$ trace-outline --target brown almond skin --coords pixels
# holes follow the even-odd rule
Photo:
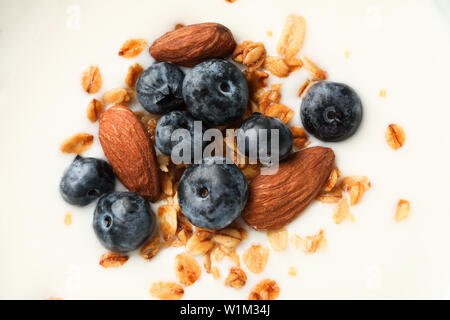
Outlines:
[[[117,105],[110,108],[101,115],[99,129],[99,139],[106,157],[113,168],[116,175],[129,191],[135,192],[153,202],[159,198],[161,191],[159,178],[157,161],[153,144],[140,120],[136,116],[128,107]]]
[[[168,32],[156,40],[152,45],[149,50],[152,57],[161,62],[171,62],[182,66],[191,67],[199,63],[212,58],[223,58],[228,56],[235,50],[236,43],[230,30],[221,24],[215,23],[200,23],[186,26],[176,30]]]
[[[252,227],[257,230],[269,230],[278,229],[283,227],[295,219],[316,197],[327,181],[334,165],[335,156],[332,149],[321,147],[311,147],[299,151],[290,155],[288,159],[280,163],[278,171],[275,175],[260,175],[253,179],[249,186],[249,198],[246,206],[242,214],[243,219]]]

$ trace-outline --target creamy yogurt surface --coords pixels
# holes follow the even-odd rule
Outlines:
[[[247,284],[239,290],[223,286],[232,262],[226,259],[217,264],[222,275],[218,281],[205,271],[195,284],[185,289],[184,299],[245,299],[256,283],[267,278],[275,280],[280,288],[280,299],[353,298],[450,298],[450,267],[449,244],[450,204],[448,197],[450,174],[448,82],[450,47],[450,25],[443,1],[379,1],[375,0],[317,1],[295,0],[290,1],[238,0],[231,4],[223,0],[181,1],[48,1],[1,1],[0,6],[0,143],[2,150],[0,161],[0,298],[127,299],[153,299],[148,290],[154,281],[176,281],[173,258],[185,248],[164,249],[150,261],[142,259],[137,252],[131,253],[129,261],[121,268],[105,269],[98,264],[101,254],[106,252],[96,238],[92,228],[92,217],[95,203],[83,208],[72,207],[62,200],[58,188],[61,176],[75,156],[60,153],[60,142],[77,132],[94,134],[94,145],[83,155],[104,158],[98,139],[98,123],[92,124],[86,117],[86,108],[90,100],[111,88],[122,87],[129,66],[137,62],[146,68],[154,61],[146,50],[135,59],[123,59],[116,54],[124,41],[133,38],[145,38],[150,43],[179,23],[219,22],[231,29],[237,42],[248,40],[264,42],[269,55],[276,55],[276,45],[287,16],[292,13],[303,16],[308,24],[302,53],[327,71],[329,80],[346,83],[357,91],[363,103],[363,121],[356,135],[345,142],[326,144],[311,137],[312,145],[330,146],[336,154],[336,163],[344,176],[365,174],[373,185],[359,204],[350,209],[357,220],[336,225],[331,217],[336,206],[315,202],[287,227],[290,235],[308,236],[324,229],[328,244],[327,249],[308,256],[290,244],[284,252],[270,251],[268,263],[262,274],[252,274],[241,261],[241,266],[248,276]],[[281,102],[296,111],[292,124],[300,124],[298,88],[310,75],[303,69],[282,80],[270,75],[270,83],[283,83]],[[90,65],[98,65],[103,77],[102,91],[95,95],[87,95],[80,86],[81,73]],[[404,129],[408,139],[399,151],[390,150],[383,137],[389,123],[399,123]],[[252,243],[270,247],[266,233],[249,230],[249,236],[236,248],[240,256]],[[394,218],[397,201],[401,198],[411,201],[411,214],[404,222],[396,223]],[[63,220],[67,212],[72,213],[72,225],[66,226]],[[297,269],[297,277],[287,275],[291,265]],[[386,90],[386,98],[378,96],[381,89]]]

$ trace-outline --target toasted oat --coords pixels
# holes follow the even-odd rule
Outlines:
[[[175,25],[174,30],[177,30],[184,27],[186,25],[179,23]]]
[[[269,74],[263,71],[258,70],[251,72],[247,70],[243,72],[243,73],[247,80],[249,91],[250,97],[255,100],[257,99],[256,93],[260,90],[266,87],[267,87],[267,80],[269,76]]]
[[[361,199],[363,195],[371,186],[371,184],[367,177],[363,176],[355,176],[351,177],[344,177],[341,183],[341,187],[349,193],[350,206],[356,205]]]
[[[144,70],[142,66],[137,63],[135,63],[135,64],[129,67],[128,72],[125,79],[125,84],[130,88],[134,89],[137,80]]]
[[[105,92],[102,98],[103,102],[105,105],[118,104],[124,104],[126,105],[131,99],[126,89],[119,88],[114,88]]]
[[[282,35],[281,36],[278,43],[277,50],[279,54],[288,58],[293,57],[299,52],[303,44],[305,36],[306,30],[306,22],[304,18],[300,16],[293,15],[289,15],[286,20]]]
[[[83,88],[86,92],[90,94],[97,93],[100,89],[102,85],[102,76],[101,76],[99,68],[96,66],[90,66],[83,74],[81,83]]]
[[[176,275],[181,284],[188,286],[192,285],[193,283],[197,281],[201,274],[201,268],[195,259],[194,259],[185,253],[181,253],[176,256],[175,261],[175,267]]]
[[[315,80],[326,80],[327,76],[326,72],[321,69],[312,62],[311,60],[304,56],[300,56],[300,59],[303,63],[303,65],[305,68],[311,75]]]
[[[157,126],[158,118],[152,118],[145,123],[144,124],[145,128],[146,128],[150,138],[152,140],[153,144],[155,144],[156,126]]]
[[[273,35],[273,32],[270,30],[267,31],[267,36],[270,37],[274,36]]]
[[[230,251],[229,250],[227,254],[228,256],[233,262],[236,266],[240,266],[240,258],[238,254],[237,253],[234,248]]]
[[[263,64],[263,68],[267,70],[274,75],[278,77],[286,77],[288,76],[290,71],[289,67],[286,63],[283,58],[279,57],[271,56],[267,56]]]
[[[279,295],[280,289],[276,282],[275,281],[270,279],[266,279],[258,283],[253,289],[250,294],[248,299],[251,300],[273,300],[277,299]]]
[[[297,276],[297,271],[295,267],[291,266],[290,265],[288,273],[289,275],[294,277]]]
[[[211,256],[214,261],[216,262],[220,262],[226,255],[225,251],[223,250],[221,246],[216,246],[212,249],[211,254]]]
[[[291,241],[297,249],[301,248],[304,253],[309,254],[315,253],[327,247],[327,243],[326,239],[324,235],[324,230],[320,230],[317,234],[311,236],[307,236],[303,238],[298,236],[299,235],[294,235],[291,239]]]
[[[347,219],[351,222],[355,222],[355,219],[352,213],[351,213],[349,204],[347,198],[343,198],[339,203],[333,215],[334,222],[337,224],[343,223],[342,222]]]
[[[268,231],[267,233],[269,240],[269,242],[273,250],[278,251],[282,251],[286,249],[288,242],[288,231],[284,228],[281,229]]]
[[[297,149],[301,149],[305,147],[310,143],[308,139],[308,137],[304,128],[299,127],[295,126],[291,126],[290,129],[292,133],[293,137],[293,141],[294,145]]]
[[[163,196],[164,197],[168,197],[173,196],[173,184],[171,176],[168,172],[160,172],[160,176],[161,188]]]
[[[304,92],[305,92],[306,88],[310,85],[311,81],[312,80],[307,79],[300,87],[297,93],[297,94],[300,98]]]
[[[66,226],[70,226],[72,223],[72,214],[69,212],[68,212],[65,214],[64,223]]]
[[[147,43],[144,39],[130,39],[125,42],[122,46],[118,53],[119,56],[126,58],[131,58],[135,57],[141,53],[145,47],[146,47]]]
[[[87,150],[92,144],[93,142],[94,137],[92,135],[85,133],[79,133],[65,140],[61,145],[60,150],[65,153],[71,153],[80,154]]]
[[[263,63],[266,57],[266,52],[265,48],[263,44],[259,42],[244,41],[244,42],[237,46],[232,56],[233,60],[237,62],[242,64],[247,67],[248,72],[252,72],[257,70]]]
[[[260,245],[253,245],[247,249],[243,255],[243,260],[248,269],[254,273],[258,273],[262,272],[267,263],[269,255],[269,250],[266,248],[264,248]]]
[[[170,240],[175,234],[177,230],[177,211],[175,207],[171,205],[161,205],[158,209],[158,218],[163,238],[166,241]]]
[[[380,90],[379,95],[380,97],[385,98],[386,96],[386,91],[387,90],[384,89]]]
[[[347,58],[348,60],[350,53],[347,49],[345,52],[345,58]]]
[[[163,172],[169,172],[168,168],[170,161],[170,157],[167,156],[163,154],[159,154],[158,156],[157,154],[157,163],[158,161],[159,169]]]
[[[410,202],[407,200],[400,199],[398,202],[395,217],[395,221],[398,222],[405,220],[409,215],[410,211]]]
[[[323,203],[329,204],[333,203],[337,203],[342,199],[343,193],[343,189],[339,186],[335,186],[333,189],[327,192],[323,191],[322,190],[316,198],[316,200],[317,200]]]
[[[337,181],[341,174],[340,170],[336,167],[334,167],[323,189],[324,192],[330,192],[336,185]]]
[[[219,279],[220,277],[220,273],[219,269],[215,266],[212,268],[212,272],[214,279]]]
[[[211,252],[209,251],[204,255],[203,264],[204,267],[206,272],[208,273],[212,273],[212,265],[211,256]]]
[[[87,118],[92,122],[96,122],[103,111],[104,107],[101,101],[100,101],[96,99],[92,99],[87,108]]]
[[[212,249],[214,245],[213,241],[209,240],[210,239],[202,240],[200,239],[198,233],[196,233],[191,236],[186,245],[186,252],[194,256],[206,254],[208,252]]]
[[[231,236],[219,234],[215,234],[212,239],[214,242],[224,246],[232,248],[236,246],[240,243],[241,240],[239,238],[235,238]]]
[[[276,117],[286,124],[287,123],[292,119],[294,115],[294,111],[285,105],[281,104],[277,104],[275,103],[270,105],[265,109],[264,114],[268,116],[275,117]]]
[[[402,127],[396,124],[390,124],[387,129],[385,135],[385,139],[387,143],[392,149],[396,150],[402,147],[405,142],[406,138],[406,135]]]
[[[299,70],[303,65],[302,61],[300,59],[296,58],[285,58],[284,61],[288,67],[289,69],[289,73]]]
[[[156,298],[163,300],[178,300],[182,298],[184,294],[184,290],[179,284],[172,282],[157,282],[153,283],[150,289],[150,294]]]
[[[238,289],[242,287],[246,284],[247,278],[246,274],[245,273],[241,268],[237,267],[232,267],[229,274],[226,279],[225,281],[225,285],[228,286]]]
[[[250,165],[246,165],[242,170],[242,172],[248,181],[250,181],[260,174],[260,172],[261,170],[259,165],[257,164],[248,164]]]
[[[157,234],[151,239],[141,248],[140,253],[141,257],[145,259],[149,260],[155,256],[159,251],[161,247],[161,243],[159,234]]]
[[[106,268],[117,267],[121,266],[126,263],[129,258],[128,256],[123,255],[115,253],[109,252],[110,253],[106,253],[101,256],[99,264],[103,267]]]

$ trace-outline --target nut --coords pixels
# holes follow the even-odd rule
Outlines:
[[[249,296],[249,300],[276,300],[279,295],[280,289],[276,282],[273,280],[267,279],[260,282],[254,287]]]
[[[102,79],[99,68],[96,66],[91,66],[83,73],[82,80],[82,86],[85,91],[90,94],[97,93],[100,89],[102,85]]]
[[[300,50],[303,44],[305,36],[306,30],[306,22],[303,17],[294,15],[289,15],[286,21],[282,35],[278,43],[277,50],[279,54],[288,58],[294,57]]]
[[[115,253],[106,253],[101,256],[99,264],[104,268],[117,267],[121,266],[126,263],[129,257],[124,255],[122,255]]]
[[[184,66],[191,67],[208,59],[215,58],[223,58],[231,54],[236,47],[236,43],[230,30],[221,24],[213,23],[202,23],[187,26],[167,33],[162,36],[155,41],[150,48],[150,53],[157,61],[172,62]]]
[[[395,216],[395,221],[398,222],[405,220],[409,215],[410,211],[410,205],[409,201],[401,199],[398,203],[397,206],[397,208]]]
[[[122,46],[118,53],[119,56],[126,58],[131,58],[135,57],[140,54],[147,44],[147,42],[143,39],[130,39],[125,42]]]
[[[183,289],[179,284],[172,282],[155,282],[157,283],[153,283],[150,289],[150,294],[155,297],[162,300],[178,300],[182,298],[184,294],[184,290]]]
[[[316,147],[301,150],[293,154],[279,165],[278,172],[272,175],[259,175],[250,182],[249,187],[249,198],[242,215],[247,224],[258,230],[267,230],[280,229],[296,218],[314,199],[319,193],[325,184],[334,166],[334,153],[330,148]]]
[[[123,106],[113,106],[103,113],[100,119],[99,137],[104,153],[114,170],[118,178],[125,186],[129,190],[147,198],[151,201],[158,199],[161,191],[160,187],[158,167],[152,142],[151,142],[143,125],[130,109]]]
[[[402,127],[396,124],[390,124],[387,129],[385,135],[385,139],[387,143],[392,149],[396,150],[402,147],[405,142],[406,138],[406,135]]]
[[[253,245],[245,251],[243,255],[243,260],[245,264],[252,273],[258,273],[262,272],[266,265],[268,260],[269,252],[268,248],[264,248],[260,245]]]
[[[93,142],[93,136],[89,134],[85,133],[79,133],[65,140],[61,145],[60,150],[65,153],[73,153],[80,154],[87,150],[92,144]]]
[[[201,274],[201,268],[196,260],[195,260],[187,254],[181,253],[176,256],[175,261],[175,267],[176,275],[181,284],[188,286],[192,285],[193,283],[197,281]]]
[[[242,287],[246,284],[247,278],[246,274],[245,273],[241,268],[237,267],[232,267],[228,276],[227,277],[225,281],[225,285],[233,288],[238,289]]]

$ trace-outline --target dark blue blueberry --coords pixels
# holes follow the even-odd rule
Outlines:
[[[221,229],[226,227],[234,221],[241,213],[246,204],[248,195],[248,185],[245,177],[239,168],[234,164],[225,164],[226,159],[217,157],[209,157],[203,159],[203,163],[190,165],[183,174],[179,182],[178,189],[178,196],[181,209],[183,213],[189,220],[195,226],[208,229]]]
[[[77,156],[65,172],[60,183],[60,193],[65,201],[73,205],[84,206],[88,204],[97,198],[106,193],[113,191],[115,184],[115,176],[112,168],[108,162],[94,158],[82,158],[81,156]]]
[[[231,123],[242,117],[246,109],[248,97],[248,89],[247,82],[241,71],[232,63],[224,60],[212,59],[199,64],[194,67],[187,73],[183,83],[183,94],[184,100],[189,111],[196,119],[200,119],[211,125],[222,125]]]
[[[260,113],[254,113],[251,117],[245,120],[242,124],[237,133],[238,145],[239,150],[253,161],[259,160],[261,163],[268,164],[274,161],[274,158],[278,157],[278,160],[283,160],[289,155],[293,145],[293,136],[291,130],[282,121],[275,117],[266,116]],[[275,133],[271,130],[278,130],[278,149],[274,145],[274,150],[271,150],[272,146],[272,134]]]
[[[200,156],[201,156],[204,144],[202,137],[205,130],[204,126],[201,123],[201,121],[197,121],[198,131],[194,134],[194,123],[195,119],[186,111],[173,111],[160,118],[157,124],[155,140],[157,148],[164,154],[170,156],[174,147],[181,143],[178,147],[186,150],[191,149],[191,155],[190,160],[194,159],[194,147],[196,143]],[[179,140],[172,141],[172,133],[178,129],[185,129],[187,134],[186,136],[179,136]],[[177,156],[183,157],[182,150]]]
[[[302,102],[300,111],[301,115],[301,119],[304,127],[310,134],[323,141],[332,142],[342,141],[350,137],[357,131],[362,119],[362,105],[359,97],[355,91],[350,87],[344,84],[327,81],[322,81],[315,84],[310,88]]]
[[[172,110],[181,109],[184,105],[182,93],[182,85],[184,77],[184,74],[180,68],[174,64],[165,62],[158,63],[155,63],[143,72],[139,78],[136,85],[136,95],[141,105],[149,112],[155,114],[164,114]]]
[[[121,253],[125,253],[139,248],[145,241],[156,233],[156,217],[152,212],[147,201],[141,196],[135,193],[129,192],[113,192],[100,198],[94,213],[93,222],[93,227],[97,237],[104,247],[114,252]]]

